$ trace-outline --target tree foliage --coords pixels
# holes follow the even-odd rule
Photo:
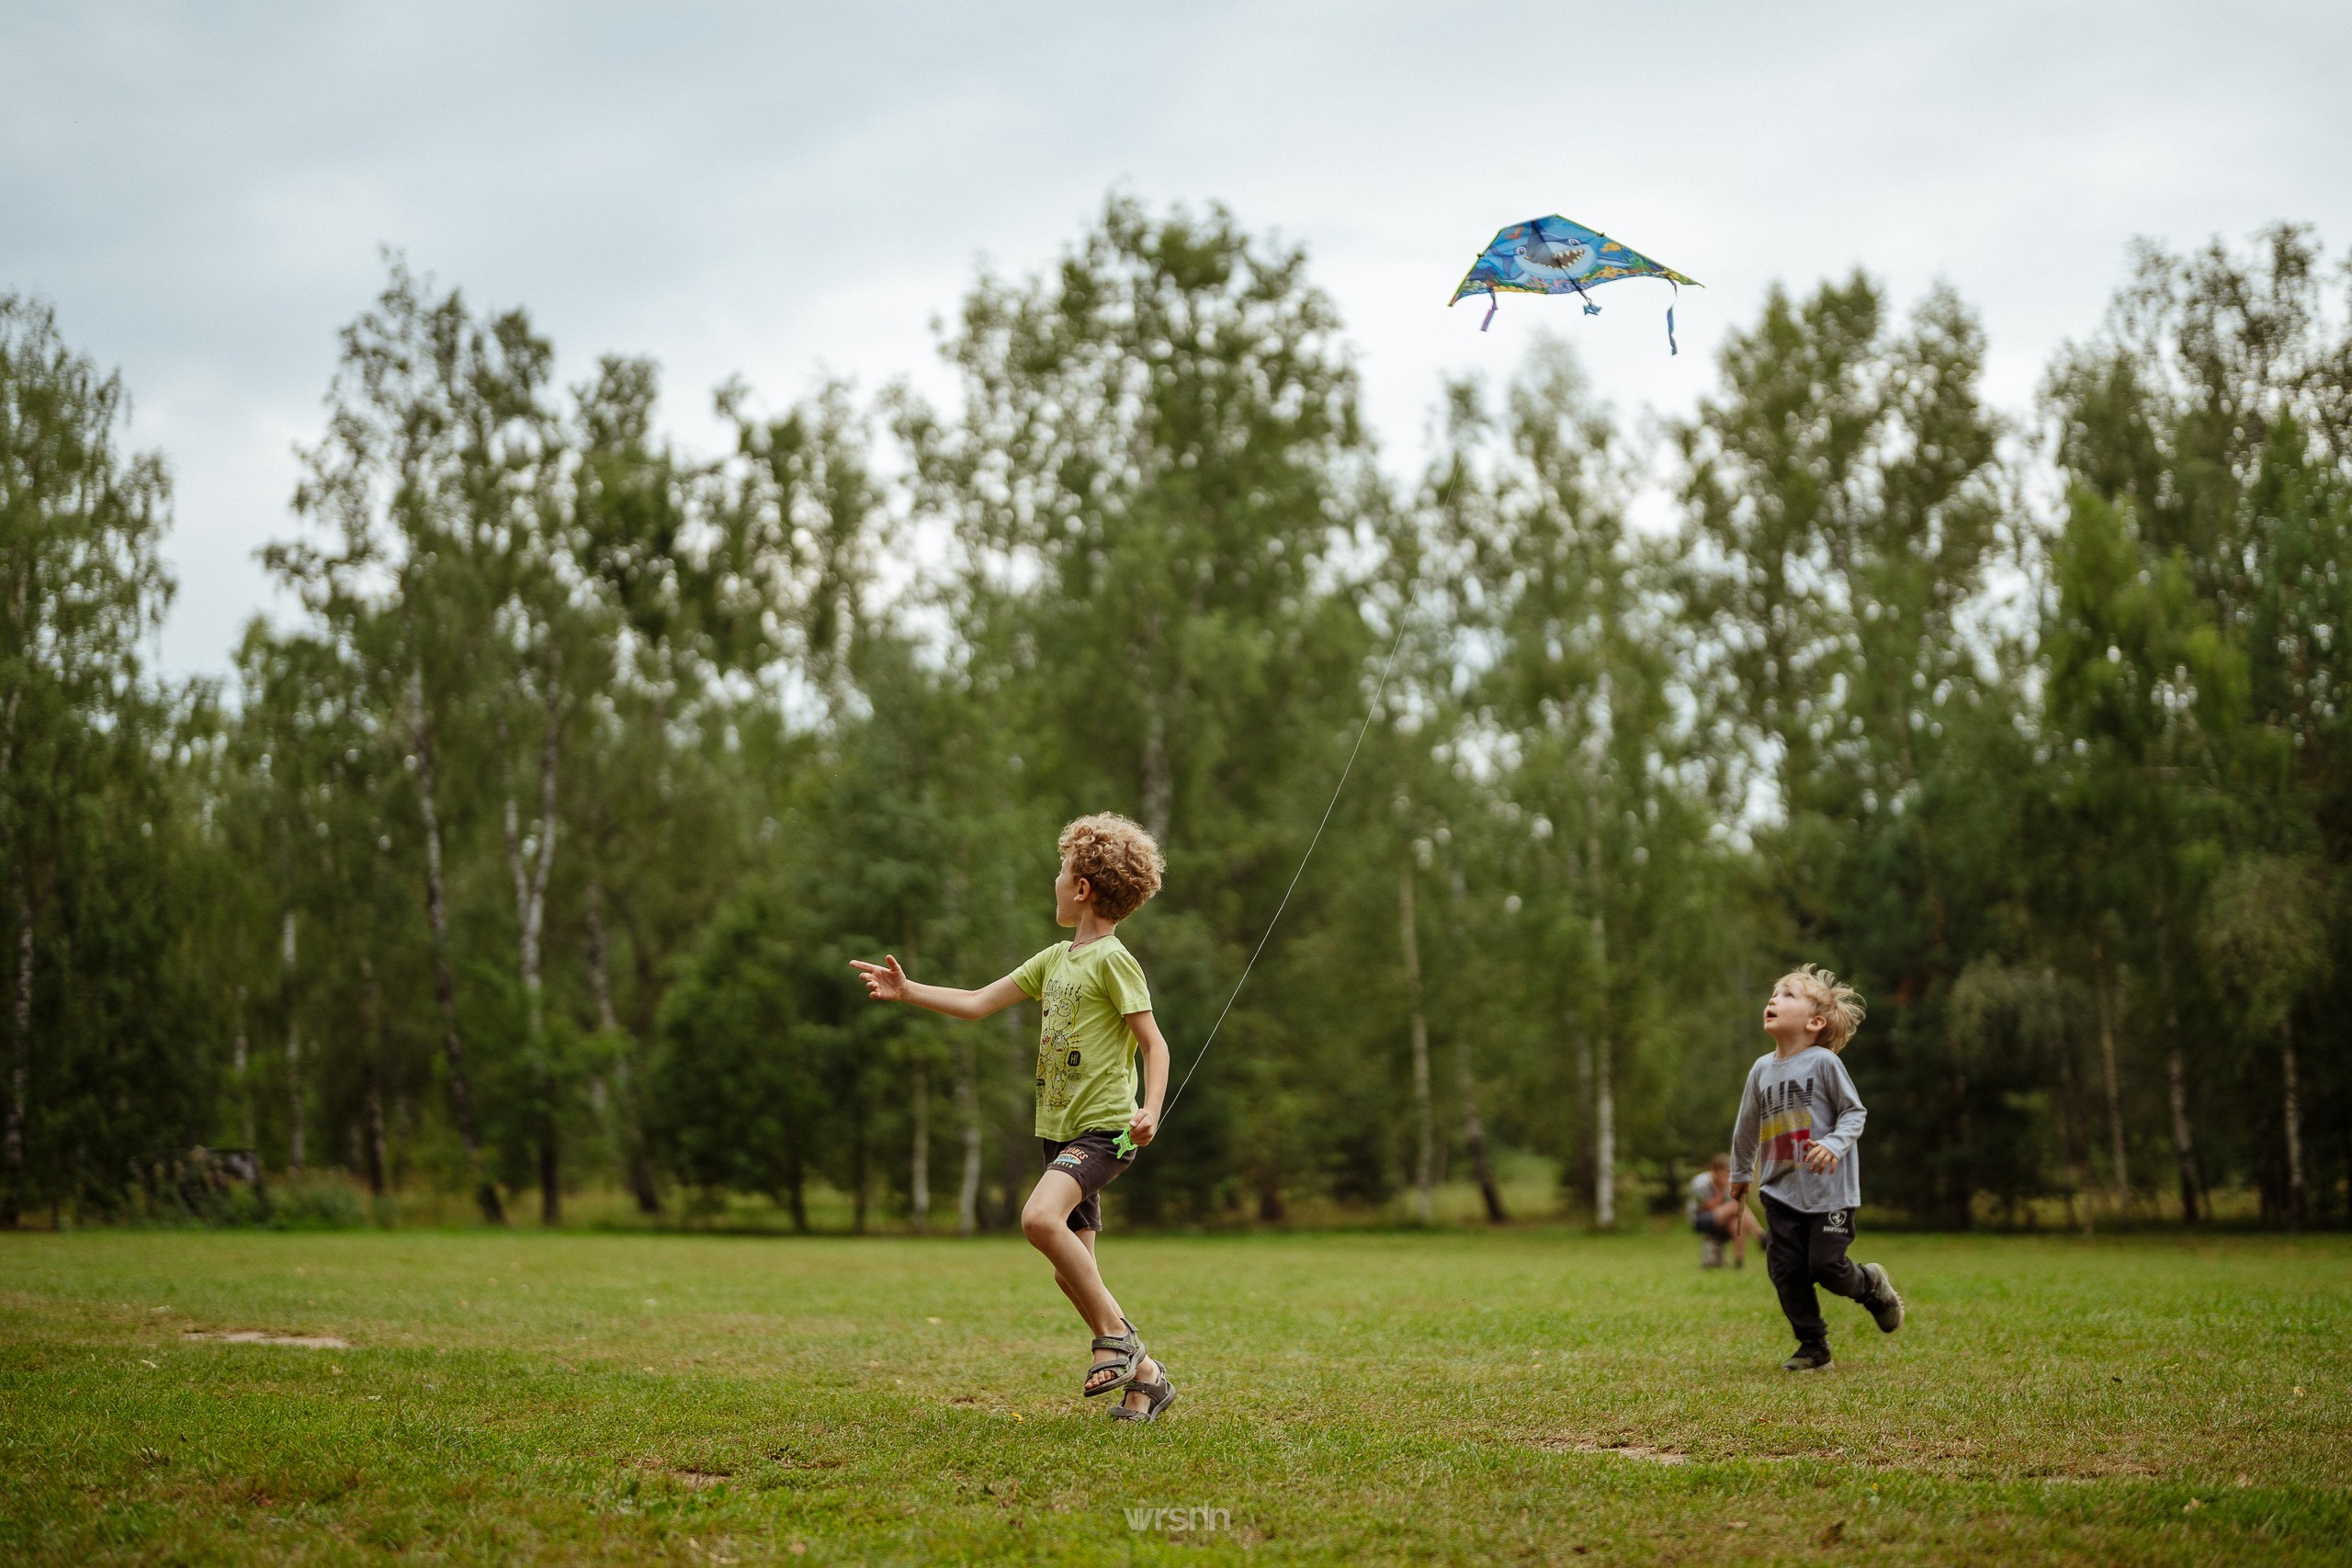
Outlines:
[[[979,985],[1044,946],[1055,829],[1081,810],[1134,814],[1168,847],[1168,889],[1130,925],[1186,1085],[1163,1141],[1117,1190],[1130,1215],[1186,1222],[1386,1203],[1463,1176],[1501,1219],[1539,1160],[1597,1224],[1675,1201],[1682,1176],[1721,1144],[1770,981],[1800,958],[1834,965],[1872,1001],[1850,1060],[1871,1110],[1870,1198],[1929,1223],[2211,1213],[2216,1192],[2251,1191],[2275,1220],[2350,1219],[2352,740],[2344,648],[2352,605],[2352,342],[2313,239],[2292,227],[2183,257],[2145,249],[2104,323],[2058,355],[2030,412],[1986,403],[1984,330],[1949,289],[1900,312],[1867,276],[1768,295],[1692,415],[1649,439],[1544,337],[1508,381],[1442,388],[1430,466],[1402,484],[1377,465],[1339,318],[1302,253],[1216,209],[1156,213],[1115,198],[1050,270],[979,279],[942,339],[953,399],[829,380],[777,409],[733,381],[714,395],[731,448],[698,456],[662,436],[656,367],[609,355],[574,386],[525,311],[484,311],[399,263],[350,328],[284,540],[266,554],[301,613],[248,630],[226,689],[158,682],[139,657],[165,604],[164,463],[119,449],[125,395],[26,300],[0,300],[0,800],[10,1040],[6,1204],[115,1213],[189,1145],[254,1150],[267,1170],[345,1166],[378,1190],[438,1186],[502,1222],[526,1190],[550,1224],[582,1187],[611,1184],[651,1214],[759,1193],[806,1227],[840,1194],[852,1223],[1010,1224],[1033,1169],[1029,1010],[973,1028],[865,1004],[845,959],[887,947],[927,978]]]

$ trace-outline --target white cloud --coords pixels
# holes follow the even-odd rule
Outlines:
[[[2056,344],[2093,328],[2135,234],[2185,245],[2291,217],[2352,243],[2352,106],[2335,67],[2352,54],[2352,7],[2160,5],[1718,6],[1501,12],[1445,6],[481,6],[14,7],[0,62],[0,284],[53,299],[71,339],[123,371],[138,400],[137,439],[168,451],[180,486],[172,556],[184,586],[163,649],[172,669],[220,670],[244,618],[267,602],[254,548],[288,530],[293,443],[315,433],[338,328],[373,295],[384,242],[485,305],[526,305],[577,378],[604,351],[651,353],[664,364],[672,424],[709,441],[708,388],[738,370],[779,404],[822,362],[872,387],[899,373],[934,380],[930,320],[952,312],[983,252],[1012,272],[1046,264],[1117,185],[1154,203],[1226,199],[1247,222],[1306,243],[1360,348],[1370,410],[1396,465],[1409,466],[1441,373],[1509,367],[1537,320],[1556,321],[1620,409],[1684,411],[1711,380],[1713,346],[1781,280],[1798,289],[1866,265],[1906,302],[1943,277],[1986,318],[1996,397],[2021,407]],[[1666,357],[1661,288],[1622,285],[1591,320],[1557,302],[1508,299],[1492,332],[1442,304],[1478,246],[1503,222],[1555,209],[1603,228],[1710,285],[1680,299],[1681,357]]]

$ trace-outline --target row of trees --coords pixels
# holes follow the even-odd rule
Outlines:
[[[1503,1218],[1505,1156],[1543,1154],[1603,1225],[1720,1146],[1770,978],[1799,957],[1849,973],[1873,1005],[1850,1059],[1872,1109],[1871,1199],[1951,1225],[2064,1199],[2077,1214],[2211,1213],[2213,1191],[2254,1191],[2268,1218],[2345,1220],[2352,1174],[2352,831],[2344,631],[2352,604],[2352,350],[2310,237],[2291,228],[2185,258],[2146,250],[2102,328],[2061,355],[2030,418],[1984,405],[1982,329],[1948,290],[1898,320],[1867,277],[1767,299],[1694,416],[1637,444],[1556,342],[1540,341],[1509,385],[1445,388],[1433,463],[1404,490],[1376,467],[1338,319],[1296,252],[1207,216],[1116,203],[1046,276],[979,279],[944,345],[963,393],[954,408],[830,383],[775,417],[736,384],[717,394],[734,449],[698,457],[659,434],[653,365],[612,357],[571,389],[523,313],[486,314],[401,267],[351,327],[274,571],[302,613],[248,630],[228,683],[160,682],[138,660],[166,604],[164,464],[123,449],[124,396],[27,299],[0,300],[0,824],[11,1059],[0,1208],[117,1209],[191,1144],[468,1193],[492,1221],[528,1193],[550,1224],[582,1183],[612,1182],[655,1213],[670,1190],[766,1193],[805,1225],[818,1187],[913,1223],[1005,1224],[1030,1175],[1031,1016],[966,1029],[864,1003],[845,958],[890,947],[922,976],[978,984],[1046,943],[1055,828],[1083,809],[1128,810],[1169,847],[1169,888],[1132,927],[1182,1071],[1267,924],[1351,755],[1352,776],[1253,982],[1122,1201],[1141,1218],[1282,1217],[1297,1199],[1374,1205],[1464,1174]],[[1670,529],[1629,525],[1635,493],[1663,481],[1679,512]]]

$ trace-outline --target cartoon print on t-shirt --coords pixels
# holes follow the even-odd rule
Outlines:
[[[1080,1053],[1070,1042],[1082,987],[1077,982],[1057,977],[1046,983],[1041,999],[1042,1026],[1036,1072],[1041,1105],[1047,1110],[1065,1110],[1071,1101],[1073,1082],[1078,1077]]]

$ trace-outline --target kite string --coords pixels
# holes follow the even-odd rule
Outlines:
[[[1186,1074],[1168,1100],[1159,1119],[1162,1131],[1186,1087],[1207,1054],[1283,916],[1321,839],[1374,720],[1418,604],[1419,590],[1418,582],[1408,592],[1394,637],[1363,721],[1315,832],[1278,906]],[[1442,512],[1460,470],[1458,459],[1437,502]]]

